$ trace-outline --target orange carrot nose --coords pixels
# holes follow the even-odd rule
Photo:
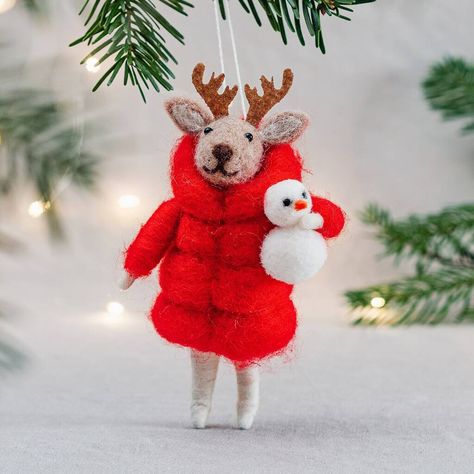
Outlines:
[[[294,206],[295,210],[299,211],[307,208],[308,205],[306,201],[304,200],[296,200],[294,204]]]

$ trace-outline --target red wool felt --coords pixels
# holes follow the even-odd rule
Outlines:
[[[290,298],[293,287],[270,277],[261,267],[259,255],[264,237],[273,226],[266,218],[263,211],[264,195],[269,186],[286,179],[301,180],[302,163],[298,154],[288,145],[273,146],[266,151],[261,169],[251,181],[226,188],[218,188],[207,182],[197,170],[194,161],[195,138],[185,135],[178,143],[172,155],[171,180],[174,198],[161,205],[141,230],[126,252],[125,269],[135,277],[147,275],[162,259],[159,278],[162,291],[151,310],[151,318],[158,333],[168,341],[197,350],[219,354],[242,366],[282,352],[293,338],[296,330],[296,312]],[[344,217],[339,208],[327,200],[313,197],[314,208],[324,217],[323,235],[328,238],[337,235],[342,228]]]
[[[311,196],[312,198],[313,212],[317,212],[323,217],[324,221],[322,228],[318,230],[325,239],[337,237],[343,229],[345,222],[345,217],[344,213],[337,205],[326,199],[315,196]]]
[[[153,269],[157,266],[169,247],[174,237],[180,214],[180,209],[175,199],[171,199],[162,203],[141,229],[135,239],[126,251],[124,267],[129,274],[136,278],[149,275]]]

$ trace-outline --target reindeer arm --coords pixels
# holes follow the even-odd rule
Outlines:
[[[327,199],[311,195],[312,200],[313,212],[321,214],[324,220],[323,225],[318,231],[326,239],[337,237],[343,229],[345,222],[345,213],[335,204]]]
[[[128,274],[135,278],[143,277],[149,275],[153,269],[157,266],[172,242],[175,235],[180,215],[180,209],[175,198],[162,203],[140,230],[134,240],[126,250],[125,255],[124,267]]]

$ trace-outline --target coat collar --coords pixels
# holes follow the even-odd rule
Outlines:
[[[186,135],[178,141],[173,153],[171,167],[171,182],[174,195],[183,210],[199,219],[213,221],[230,220],[243,220],[257,216],[263,215],[263,203],[264,195],[268,187],[282,180],[289,179],[301,180],[302,162],[298,154],[288,144],[273,146],[266,150],[262,167],[255,177],[248,182],[231,186],[227,188],[219,188],[206,181],[196,168],[193,158],[196,142],[192,136]]]

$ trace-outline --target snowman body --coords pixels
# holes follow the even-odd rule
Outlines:
[[[318,233],[313,230],[303,229],[296,226],[295,227],[283,228],[277,227],[270,231],[265,238],[262,246],[261,257],[262,264],[266,272],[275,279],[291,284],[299,283],[312,277],[321,269],[325,262],[327,255],[327,250],[324,238]]]
[[[316,230],[321,227],[323,223],[322,218],[319,214],[311,213],[311,197],[303,184],[295,180],[284,180],[270,187],[265,194],[264,210],[267,217],[276,227],[269,232],[265,237],[262,245],[260,257],[262,265],[267,274],[278,280],[291,284],[299,283],[313,277],[323,266],[327,257],[327,248],[325,240]]]

